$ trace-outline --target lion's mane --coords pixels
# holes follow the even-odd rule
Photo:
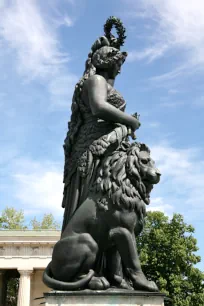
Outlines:
[[[144,151],[150,152],[147,146],[136,142],[132,144],[126,141],[124,141],[118,150],[115,151],[111,154],[104,157],[101,162],[93,189],[95,194],[99,195],[98,204],[101,210],[109,210],[109,206],[108,202],[105,198],[111,199],[112,207],[117,210],[128,211],[128,212],[135,211],[138,215],[140,224],[142,229],[144,225],[144,218],[146,214],[146,206],[141,196],[143,183],[140,174],[140,166],[138,157],[138,153],[142,150]]]

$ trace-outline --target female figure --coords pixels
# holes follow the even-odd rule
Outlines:
[[[65,208],[61,239],[56,244],[53,251],[52,259],[44,273],[43,280],[46,285],[56,290],[74,290],[88,287],[93,290],[104,290],[112,286],[119,288],[152,291],[158,291],[156,284],[148,281],[142,271],[137,250],[135,238],[143,228],[145,213],[145,204],[149,204],[149,194],[154,184],[158,183],[160,175],[150,157],[149,149],[143,144],[136,143],[132,145],[128,142],[128,135],[133,135],[135,130],[139,128],[140,124],[136,115],[132,116],[125,113],[125,100],[113,87],[116,78],[128,53],[118,50],[124,39],[124,29],[119,20],[112,17],[105,23],[105,36],[100,37],[94,44],[88,57],[84,74],[81,80],[77,83],[73,98],[71,119],[64,147],[65,151],[64,190],[63,207]],[[118,40],[109,34],[112,27],[111,23],[117,25],[117,29],[120,34]]]
[[[120,141],[128,136],[127,129],[131,130],[130,134],[139,128],[140,124],[137,118],[124,112],[126,103],[122,96],[114,88],[115,77],[120,73],[121,67],[127,57],[127,53],[119,50],[119,45],[120,41],[110,34],[100,37],[93,45],[87,59],[84,75],[77,84],[73,95],[71,120],[68,125],[69,129],[64,145],[65,155],[64,180],[64,194],[62,206],[65,208],[62,232],[63,232],[70,219],[76,210],[80,205],[88,197],[89,188],[92,184],[100,162],[101,157],[111,144],[119,145]],[[116,137],[113,137],[114,130]],[[124,36],[124,28],[122,33]]]

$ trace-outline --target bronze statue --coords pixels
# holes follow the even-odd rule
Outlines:
[[[51,262],[45,270],[43,278],[45,284],[56,290],[77,290],[87,288],[94,290],[104,290],[111,287],[150,291],[158,291],[156,284],[147,280],[141,269],[135,238],[143,229],[146,212],[145,206],[150,202],[149,196],[154,184],[159,182],[160,174],[150,156],[150,149],[144,144],[129,141],[129,134],[134,139],[134,132],[140,125],[137,115],[129,115],[125,113],[125,100],[113,87],[116,76],[120,73],[121,67],[127,57],[127,53],[119,51],[125,40],[125,30],[120,20],[111,16],[104,25],[105,35],[96,40],[92,47],[87,59],[84,75],[77,84],[73,96],[71,120],[64,146],[65,154],[63,207],[65,208],[61,239],[57,243],[54,248]],[[118,34],[117,39],[110,32],[114,24]]]

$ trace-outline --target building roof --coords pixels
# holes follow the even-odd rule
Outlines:
[[[0,230],[0,237],[12,237],[16,236],[21,237],[30,237],[49,236],[53,236],[58,237],[60,235],[61,231],[59,230]]]

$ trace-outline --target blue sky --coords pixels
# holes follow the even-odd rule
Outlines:
[[[84,64],[92,44],[103,32],[103,24],[109,16],[114,15],[121,18],[127,29],[127,38],[123,48],[129,55],[116,82],[116,88],[123,94],[128,104],[127,113],[140,112],[141,126],[137,133],[138,141],[144,142],[149,146],[162,174],[161,182],[153,189],[150,209],[163,211],[170,216],[175,212],[183,214],[186,221],[195,227],[200,250],[199,254],[204,258],[203,226],[204,216],[203,194],[204,186],[204,139],[203,135],[204,105],[203,79],[204,75],[204,0],[140,0],[51,0],[47,1],[33,0],[0,0],[0,125],[0,211],[9,206],[24,210],[27,220],[35,216],[41,220],[43,214],[51,212],[61,223],[63,211],[61,207],[63,184],[62,185],[64,159],[62,145],[66,134],[74,85],[84,72]]]

